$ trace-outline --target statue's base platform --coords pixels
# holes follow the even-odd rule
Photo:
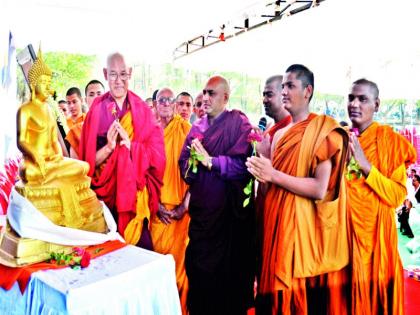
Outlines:
[[[73,178],[70,184],[64,183],[57,179],[51,182],[47,185],[40,185],[40,186],[25,184],[21,181],[17,182],[15,186],[16,191],[22,196],[26,198],[41,212],[51,221],[57,225],[94,232],[103,233],[107,231],[107,227],[103,215],[102,206],[95,194],[90,188],[90,179],[86,176],[83,178]]]
[[[51,252],[63,252],[67,254],[72,252],[72,246],[65,246],[34,239],[24,238],[19,237],[11,228],[9,225],[0,235],[0,263],[10,267],[18,267],[30,264],[41,262],[49,259]]]

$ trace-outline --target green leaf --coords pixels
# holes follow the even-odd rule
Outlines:
[[[243,203],[243,207],[245,208],[249,203],[250,201],[250,197],[249,197],[245,199]]]
[[[204,155],[198,154],[196,154],[196,159],[199,161],[204,161]]]
[[[252,189],[253,179],[251,179],[243,190],[246,195],[250,195],[252,191]]]

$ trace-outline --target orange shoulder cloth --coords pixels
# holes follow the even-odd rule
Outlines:
[[[346,222],[346,197],[343,173],[346,162],[346,157],[348,141],[348,134],[339,126],[335,120],[327,116],[321,115],[312,119],[305,131],[300,149],[296,176],[301,177],[310,176],[317,153],[324,142],[333,131],[337,132],[340,136],[336,138],[338,151],[330,157],[333,167],[328,193],[324,200],[317,201],[299,196],[295,197],[295,219],[296,224],[293,277],[308,277],[339,270],[346,266],[349,262],[349,251]],[[339,171],[334,173],[334,169]]]

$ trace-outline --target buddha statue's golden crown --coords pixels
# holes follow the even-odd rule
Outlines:
[[[28,74],[28,80],[30,85],[35,85],[38,78],[42,75],[52,76],[52,72],[48,66],[44,63],[42,56],[41,48],[39,47],[38,55],[37,58],[31,67]]]

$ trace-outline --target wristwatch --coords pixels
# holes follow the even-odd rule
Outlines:
[[[207,167],[209,171],[211,171],[212,165],[212,157],[209,157],[207,163]]]

